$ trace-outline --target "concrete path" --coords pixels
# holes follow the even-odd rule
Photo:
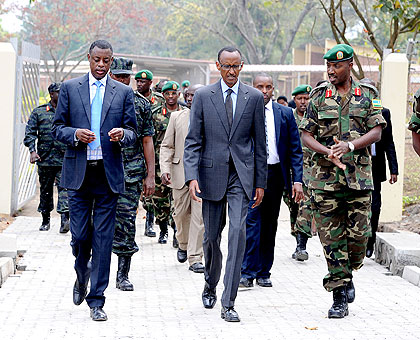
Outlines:
[[[52,229],[48,232],[38,232],[41,217],[20,216],[4,233],[17,233],[19,248],[27,251],[23,258],[28,270],[9,278],[0,290],[0,339],[272,339],[420,339],[420,289],[400,278],[388,275],[387,270],[370,259],[366,260],[363,268],[355,274],[356,300],[350,307],[350,315],[343,320],[329,320],[326,314],[332,303],[332,295],[322,288],[322,279],[326,272],[326,264],[318,238],[310,240],[308,246],[310,259],[302,264],[290,258],[294,248],[294,240],[289,234],[289,225],[286,206],[282,206],[282,214],[277,235],[275,261],[272,273],[273,288],[256,287],[239,291],[235,307],[243,321],[235,324],[225,322],[220,317],[220,301],[223,285],[221,281],[217,291],[219,299],[213,311],[204,309],[201,302],[201,294],[204,283],[203,276],[189,271],[187,264],[179,264],[176,260],[176,250],[169,244],[160,246],[156,239],[143,236],[143,220],[140,214],[138,220],[139,230],[137,238],[141,251],[133,257],[132,268],[130,278],[136,289],[132,292],[121,292],[115,288],[116,258],[113,254],[110,283],[106,293],[107,300],[104,308],[109,318],[107,322],[92,322],[87,305],[75,306],[72,302],[72,287],[75,279],[69,234],[59,235],[59,217],[52,218]],[[225,230],[223,237],[224,254],[226,259],[227,234]]]

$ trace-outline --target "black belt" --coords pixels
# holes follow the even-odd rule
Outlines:
[[[88,160],[87,162],[87,166],[90,167],[96,167],[102,165],[103,165],[103,160],[101,159],[97,159],[99,160]]]
[[[268,164],[268,168],[274,168],[279,167],[281,163],[280,162],[278,163],[272,164]]]

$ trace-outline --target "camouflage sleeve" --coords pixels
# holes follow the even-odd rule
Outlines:
[[[311,99],[303,119],[301,121],[299,127],[300,130],[304,130],[310,132],[315,136],[318,129],[318,111],[314,103],[313,99]]]
[[[145,108],[144,106],[143,126],[142,138],[144,136],[154,136],[154,132],[153,117],[151,109],[150,103],[146,103]]]
[[[408,129],[418,134],[420,134],[420,113],[413,112],[412,116],[409,123]]]
[[[35,146],[35,142],[38,136],[38,114],[37,109],[34,109],[31,114],[26,126],[25,132],[25,136],[23,142],[25,146],[29,148],[30,153],[36,150]]]
[[[368,129],[369,130],[379,125],[382,125],[382,129],[386,127],[386,122],[381,113],[382,107],[381,103],[377,99],[377,98],[376,94],[372,94],[372,95],[370,99],[370,104],[366,118],[365,122]],[[380,103],[375,104],[374,105],[374,101],[378,101]]]

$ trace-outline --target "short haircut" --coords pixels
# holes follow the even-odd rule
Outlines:
[[[288,100],[286,96],[284,96],[282,95],[278,97],[276,101],[278,101],[282,99],[283,100],[286,102],[288,102]]]
[[[270,75],[264,72],[262,72],[257,74],[256,74],[253,79],[253,84],[254,84],[256,79],[259,77],[270,78],[274,85],[273,77]]]
[[[218,55],[218,60],[220,63],[220,57],[221,55],[224,51],[232,53],[233,52],[238,52],[241,58],[242,61],[242,55],[240,51],[240,50],[235,47],[231,46],[226,46],[219,50]]]
[[[113,54],[113,49],[111,45],[108,41],[104,40],[95,40],[90,46],[89,50],[89,54],[91,54],[92,50],[96,47],[97,47],[100,49],[110,49]]]

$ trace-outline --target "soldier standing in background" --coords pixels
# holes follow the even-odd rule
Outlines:
[[[353,64],[353,47],[340,43],[328,51],[324,56],[327,61],[327,71],[330,82],[323,84],[312,91],[309,106],[300,126],[304,145],[313,150],[311,177],[309,187],[312,191],[312,206],[317,228],[327,262],[328,272],[323,281],[325,289],[333,292],[333,304],[328,313],[328,318],[342,318],[348,315],[348,303],[354,302],[355,294],[352,271],[362,267],[368,239],[371,234],[370,222],[371,204],[371,193],[373,186],[369,146],[381,138],[382,129],[387,125],[381,114],[381,101],[377,99],[377,90],[369,85],[356,82],[350,75]]]
[[[24,145],[29,148],[31,164],[37,162],[40,187],[40,202],[37,210],[42,213],[42,223],[39,229],[41,231],[46,231],[50,229],[50,212],[54,209],[53,196],[53,187],[55,182],[57,184],[58,192],[57,212],[61,215],[60,233],[67,233],[69,230],[69,213],[67,193],[66,189],[59,187],[60,181],[61,171],[66,145],[55,140],[51,134],[52,124],[58,99],[61,83],[52,83],[48,88],[50,96],[50,102],[34,109],[31,114],[26,127],[24,141]],[[34,144],[37,139],[37,145]]]
[[[161,94],[157,92],[152,91],[151,86],[152,86],[153,74],[151,71],[145,69],[139,71],[135,76],[136,83],[137,87],[137,93],[141,95],[146,98],[149,102],[151,107],[152,117],[154,117],[161,112],[165,104],[165,100]],[[152,198],[143,196],[142,198],[143,206],[146,211],[146,215],[145,230],[144,235],[150,237],[155,237],[156,234],[153,228],[154,220],[154,214],[153,207]],[[155,169],[159,168],[158,160],[155,158]],[[154,145],[155,151],[156,153],[156,145]]]
[[[137,212],[140,196],[142,192],[147,197],[154,193],[155,185],[155,169],[153,139],[154,132],[151,109],[148,100],[138,93],[134,91],[134,103],[136,115],[137,127],[137,139],[134,145],[122,149],[124,168],[125,192],[119,195],[117,203],[115,231],[114,235],[112,251],[118,256],[118,269],[116,277],[116,287],[123,291],[132,291],[134,288],[128,277],[131,262],[131,258],[139,249],[135,241],[136,226],[135,225]],[[115,80],[129,86],[130,84],[130,78],[133,73],[132,68],[133,61],[129,59],[115,57],[110,68],[110,77]]]
[[[414,94],[413,112],[408,129],[412,131],[413,148],[420,157],[420,89]]]

